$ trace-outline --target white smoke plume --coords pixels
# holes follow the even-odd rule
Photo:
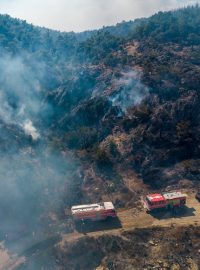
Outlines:
[[[0,55],[0,86],[1,84],[0,93],[0,120],[7,124],[13,124],[23,128],[25,133],[32,136],[33,139],[36,140],[40,137],[36,127],[34,127],[33,122],[40,110],[41,106],[41,101],[40,96],[41,88],[40,82],[44,73],[44,66],[42,63],[38,63],[25,55],[25,56],[12,57],[8,55]],[[28,65],[25,58],[28,57]]]
[[[34,127],[32,121],[30,120],[26,120],[22,126],[26,134],[31,136],[33,140],[36,140],[40,138],[40,135],[36,128]]]
[[[132,106],[138,104],[146,97],[149,92],[149,91],[148,87],[144,85],[141,81],[142,72],[137,70],[132,70],[127,72],[122,73],[122,77],[118,80],[114,80],[114,87],[118,89],[117,93],[115,92],[109,97],[113,105],[116,106],[120,107],[125,113],[127,109]]]

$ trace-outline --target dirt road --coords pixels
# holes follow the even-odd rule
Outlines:
[[[61,240],[55,243],[52,243],[53,246],[58,245],[62,248],[66,243],[70,242],[74,242],[84,237],[98,237],[104,235],[118,235],[125,231],[129,231],[133,230],[137,228],[148,228],[153,227],[184,226],[195,225],[200,226],[200,203],[195,198],[193,193],[188,198],[187,203],[187,207],[177,214],[173,216],[171,212],[162,211],[153,216],[154,215],[147,214],[143,209],[139,212],[134,209],[120,209],[117,211],[118,219],[102,222],[93,222],[88,224],[84,224],[78,228],[76,227],[73,233],[63,234],[61,236]],[[3,261],[2,259],[0,266],[0,270],[12,270],[16,269],[19,265],[25,261],[25,258],[22,253],[22,257],[14,257],[8,258],[8,253],[5,253],[6,250],[0,249],[0,260],[2,254]],[[40,242],[49,242],[49,239],[44,239]],[[41,244],[37,243],[38,248]],[[42,249],[44,249],[44,245],[42,245]]]
[[[62,241],[59,243],[61,246],[65,244],[65,242],[74,241],[86,236],[94,237],[98,237],[102,235],[109,234],[119,234],[124,231],[132,230],[138,228],[144,228],[158,226],[158,227],[177,226],[183,226],[196,225],[200,226],[200,203],[195,198],[193,193],[188,198],[187,203],[187,207],[179,212],[178,214],[174,215],[170,212],[162,211],[154,215],[148,214],[143,210],[138,214],[135,213],[135,209],[121,209],[117,211],[118,220],[114,222],[112,220],[108,222],[104,222],[97,224],[93,223],[84,225],[74,231],[74,233],[62,235]]]

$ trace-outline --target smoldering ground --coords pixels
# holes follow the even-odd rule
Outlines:
[[[21,124],[27,118],[32,116],[36,116],[40,110],[40,94],[42,90],[41,80],[44,75],[44,70],[45,66],[42,62],[38,63],[33,60],[29,57],[29,60],[27,59],[27,55],[11,57],[9,54],[4,54],[0,56],[0,98],[1,106],[0,115],[1,119],[8,123],[15,123]],[[30,62],[27,65],[26,61]]]
[[[70,182],[76,174],[76,168],[77,164],[68,159],[62,157],[61,155],[53,153],[47,149],[34,149],[30,147],[21,149],[20,153],[16,153],[11,155],[7,155],[1,156],[1,161],[0,172],[1,178],[0,187],[0,201],[1,209],[0,207],[1,222],[0,227],[2,232],[8,232],[7,236],[9,237],[9,231],[15,230],[22,225],[26,227],[36,228],[38,224],[37,223],[41,217],[42,214],[47,214],[51,211],[57,212],[62,211],[62,206],[67,205],[71,197],[67,197],[70,187]],[[42,150],[44,153],[38,153]]]
[[[31,252],[37,244],[39,242],[48,240],[52,227],[52,216],[56,217],[56,222],[60,222],[65,224],[65,229],[68,229],[65,214],[65,208],[73,204],[77,204],[81,203],[80,191],[82,178],[78,174],[79,163],[66,153],[62,152],[57,145],[53,143],[52,137],[55,134],[47,134],[49,127],[45,124],[51,122],[51,113],[53,109],[49,104],[44,105],[43,99],[46,86],[43,82],[46,75],[44,63],[35,61],[30,57],[26,55],[14,57],[7,55],[1,55],[0,62],[0,139],[4,138],[4,142],[10,141],[5,145],[0,145],[0,216],[1,220],[0,227],[0,240],[5,241],[5,246],[17,254],[30,254],[27,249]],[[112,105],[120,107],[124,111],[130,106],[139,103],[146,93],[146,88],[141,83],[139,74],[127,72],[119,80],[114,82],[119,90],[111,97]],[[37,260],[28,266],[26,265],[24,269],[39,270],[42,264]],[[60,225],[54,230],[53,235],[56,236],[60,234]],[[54,259],[47,258],[49,262],[54,263]],[[45,264],[46,269],[51,269],[50,266]]]
[[[44,106],[42,99],[43,89],[44,85],[41,83],[45,74],[45,66],[41,63],[33,61],[28,64],[25,60],[27,56],[12,57],[8,55],[1,55],[0,60],[0,220],[0,242],[4,240],[4,246],[8,248],[11,253],[22,254],[33,245],[39,241],[46,238],[50,231],[49,227],[51,224],[51,215],[56,216],[58,222],[62,222],[64,214],[65,207],[71,205],[76,199],[76,192],[73,192],[74,187],[80,179],[77,174],[78,162],[64,153],[58,150],[47,138],[43,136],[45,123],[52,115],[46,112],[51,112],[50,105]],[[30,266],[31,270],[40,268],[39,261],[38,265]]]
[[[0,217],[1,221],[0,226],[0,242],[4,242],[4,247],[8,249],[11,254],[16,254],[20,256],[30,257],[41,245],[42,252],[45,252],[45,248],[51,243],[49,247],[53,247],[53,242],[59,239],[59,235],[64,231],[70,231],[67,218],[65,215],[65,209],[71,205],[77,203],[77,194],[74,189],[79,185],[80,180],[77,173],[78,163],[70,158],[68,158],[64,155],[57,153],[53,150],[40,145],[33,147],[29,146],[22,149],[17,153],[7,154],[1,155],[0,170]],[[38,260],[34,265],[26,266],[24,269],[39,270],[42,262]],[[48,261],[53,263],[54,258],[48,258]]]
[[[0,49],[0,113],[0,120],[7,124],[13,124],[18,126],[23,129],[25,133],[36,139],[40,137],[40,132],[47,123],[52,114],[52,107],[48,104],[44,102],[45,93],[48,89],[48,69],[46,64],[42,61],[37,60],[31,55],[25,52],[14,56],[7,53]]]
[[[111,94],[109,98],[114,106],[118,106],[124,113],[130,107],[141,103],[142,100],[148,95],[149,91],[148,87],[143,84],[141,80],[142,75],[142,71],[132,70],[128,70],[130,71],[123,72],[121,78],[117,80],[114,80],[113,84],[115,88],[119,89],[118,90],[112,94]]]

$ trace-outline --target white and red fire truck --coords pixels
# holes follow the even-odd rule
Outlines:
[[[116,217],[116,212],[114,206],[112,202],[102,202],[104,203],[100,203],[84,205],[73,206],[71,209],[72,215],[75,221],[83,221],[88,220],[93,221],[104,220],[108,218],[109,217]]]
[[[159,194],[160,193],[154,194],[150,194],[145,197],[144,202],[144,206],[149,212],[155,209],[162,209],[160,208],[172,209],[184,206],[186,203],[186,201],[187,195],[179,191],[174,191],[176,192],[171,192]]]

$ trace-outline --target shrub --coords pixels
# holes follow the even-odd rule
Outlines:
[[[81,128],[67,132],[65,135],[65,138],[64,138],[68,146],[68,147],[72,148],[85,149],[90,147],[97,141],[98,135],[96,129],[88,127],[81,127]]]

